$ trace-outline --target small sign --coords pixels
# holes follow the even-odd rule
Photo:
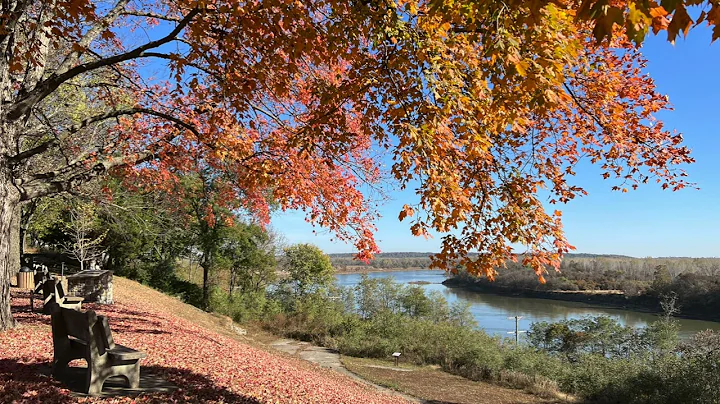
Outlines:
[[[401,356],[401,353],[399,352],[395,352],[391,355],[394,357],[398,357]]]

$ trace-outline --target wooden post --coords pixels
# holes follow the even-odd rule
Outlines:
[[[515,331],[513,332],[507,332],[510,334],[515,334],[515,338],[516,346],[519,345],[519,334],[527,331],[523,330],[519,330],[519,319],[524,318],[521,316],[514,316],[512,317],[508,317],[508,319],[515,319]]]

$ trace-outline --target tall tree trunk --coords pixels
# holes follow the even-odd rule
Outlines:
[[[14,224],[19,224],[15,217],[18,210],[20,195],[12,180],[10,170],[5,159],[0,158],[0,332],[14,327],[15,323],[10,310],[10,281],[20,263],[15,261],[18,249],[17,236],[13,237],[13,233],[19,231],[19,226],[15,227]]]
[[[24,255],[25,247],[26,230],[21,226],[20,225],[19,232],[19,253],[21,258]]]
[[[209,277],[210,263],[206,261],[200,264],[203,269],[203,305],[205,310],[209,310]]]
[[[21,207],[19,203],[15,209],[13,214],[11,226],[11,253],[10,270],[11,275],[19,271],[22,264],[21,259],[24,251],[23,249],[21,227]]]
[[[230,270],[230,278],[228,295],[231,302],[233,301],[233,295],[235,287],[235,281],[236,273],[233,267]]]
[[[20,250],[19,252],[20,256],[24,255],[26,240],[27,232],[31,221],[37,209],[38,204],[38,200],[34,200],[21,206],[20,210],[19,237],[20,235],[19,246]]]

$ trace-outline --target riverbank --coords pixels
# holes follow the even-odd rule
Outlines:
[[[497,286],[487,283],[471,282],[456,278],[449,278],[441,283],[447,287],[478,293],[485,293],[506,296],[554,300],[583,303],[590,305],[646,313],[662,314],[662,309],[657,299],[648,295],[630,296],[625,295],[622,291],[614,290],[574,291],[522,289]],[[720,322],[720,313],[694,313],[681,312],[674,317],[698,320]]]

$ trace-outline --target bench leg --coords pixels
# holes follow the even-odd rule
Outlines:
[[[91,396],[96,396],[101,394],[104,383],[107,379],[115,374],[111,365],[111,364],[103,360],[98,360],[92,361],[88,361],[87,386],[87,394]]]
[[[91,396],[96,396],[101,394],[103,385],[106,380],[109,376],[104,372],[93,372],[88,369],[87,384],[87,394]]]
[[[135,389],[139,388],[140,382],[140,366],[139,361],[130,367],[130,368],[126,376],[128,380],[130,388]]]
[[[55,377],[60,377],[64,374],[68,367],[70,360],[66,358],[58,358],[54,359],[53,364],[52,372]]]

